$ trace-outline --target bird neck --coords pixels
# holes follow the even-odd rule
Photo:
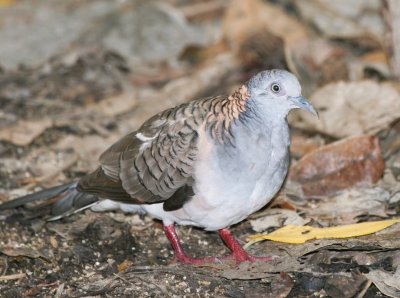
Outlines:
[[[229,96],[224,98],[220,101],[216,102],[216,104],[212,106],[212,111],[208,116],[206,120],[208,130],[212,138],[216,140],[221,143],[232,138],[231,130],[232,126],[247,110],[248,106],[248,102],[250,98],[250,94],[246,86],[243,85],[235,91]]]
[[[233,94],[228,97],[227,106],[229,106],[230,107],[228,109],[232,112],[233,118],[238,118],[240,113],[245,112],[247,109],[247,105],[248,101],[250,98],[250,94],[246,85],[242,85],[242,86],[233,92]]]
[[[279,105],[265,105],[260,105],[260,103],[253,99],[246,85],[243,85],[235,91],[229,96],[215,102],[211,107],[211,111],[206,118],[206,127],[211,137],[220,144],[229,143],[233,144],[235,136],[239,131],[243,132],[266,131],[270,130],[275,127],[283,126],[287,125],[286,117],[288,112],[287,109],[278,109]],[[241,127],[246,129],[242,131]]]

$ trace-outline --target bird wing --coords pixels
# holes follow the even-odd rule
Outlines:
[[[181,188],[185,189],[192,184],[193,167],[197,155],[198,131],[207,113],[207,105],[194,101],[162,112],[147,120],[138,130],[127,135],[113,145],[100,156],[100,167],[94,172],[81,179],[78,186],[78,190],[120,201],[138,204],[160,202],[172,197]]]

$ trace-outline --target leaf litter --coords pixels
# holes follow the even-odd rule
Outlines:
[[[290,116],[293,127],[292,166],[284,187],[269,209],[264,209],[234,227],[233,232],[242,241],[258,232],[279,233],[290,224],[298,225],[306,235],[316,238],[312,231],[334,231],[345,225],[370,225],[399,217],[400,148],[399,143],[399,87],[392,61],[390,41],[382,47],[382,32],[389,31],[382,18],[394,15],[380,12],[391,7],[383,7],[379,1],[276,1],[207,1],[200,3],[188,1],[149,4],[137,2],[141,10],[154,19],[151,24],[139,17],[134,4],[101,0],[57,6],[44,0],[38,6],[11,0],[0,8],[2,17],[0,40],[5,45],[0,52],[0,200],[4,201],[35,190],[78,178],[96,167],[98,155],[120,137],[136,128],[148,117],[161,110],[197,97],[231,92],[237,85],[261,69],[274,67],[287,68],[301,77],[305,93],[319,110],[320,120],[309,119],[303,112]],[[373,234],[345,239],[313,239],[301,244],[280,243],[272,241],[255,243],[248,248],[254,254],[276,256],[271,263],[246,263],[236,266],[228,262],[201,267],[167,265],[172,253],[160,224],[146,216],[111,213],[99,214],[88,211],[54,223],[47,223],[32,215],[32,209],[18,209],[0,215],[0,292],[8,297],[55,295],[59,297],[82,296],[164,296],[293,297],[314,295],[336,297],[372,297],[383,294],[398,298],[398,269],[400,262],[400,236],[397,224]],[[179,227],[178,232],[183,239],[185,248],[194,256],[219,255],[228,253],[216,234],[188,227]],[[42,21],[62,29],[74,27],[62,42],[48,30],[40,31]],[[150,34],[144,36],[134,29],[141,27]],[[24,45],[14,44],[15,35]],[[354,230],[358,236],[367,231]]]

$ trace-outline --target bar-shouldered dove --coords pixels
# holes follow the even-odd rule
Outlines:
[[[229,96],[217,96],[195,100],[161,112],[149,119],[137,130],[120,139],[100,156],[100,165],[95,171],[74,182],[37,192],[2,204],[0,210],[17,207],[32,201],[61,197],[52,207],[53,220],[90,207],[93,211],[100,211],[120,209],[126,212],[147,213],[163,222],[166,234],[175,252],[176,259],[181,262],[195,264],[218,261],[216,257],[193,258],[186,255],[175,231],[175,224],[197,226],[209,231],[217,231],[232,252],[230,256],[237,262],[263,260],[270,260],[270,257],[256,257],[248,254],[226,228],[241,221],[267,204],[280,189],[287,173],[289,162],[290,133],[286,117],[291,109],[300,108],[317,115],[314,108],[301,94],[301,87],[297,78],[286,70],[267,70],[259,73]]]

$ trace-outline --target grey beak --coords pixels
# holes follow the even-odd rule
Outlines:
[[[297,107],[305,110],[313,114],[318,117],[319,117],[318,113],[308,100],[302,96],[294,97],[289,96],[289,100],[293,102],[293,104]]]

